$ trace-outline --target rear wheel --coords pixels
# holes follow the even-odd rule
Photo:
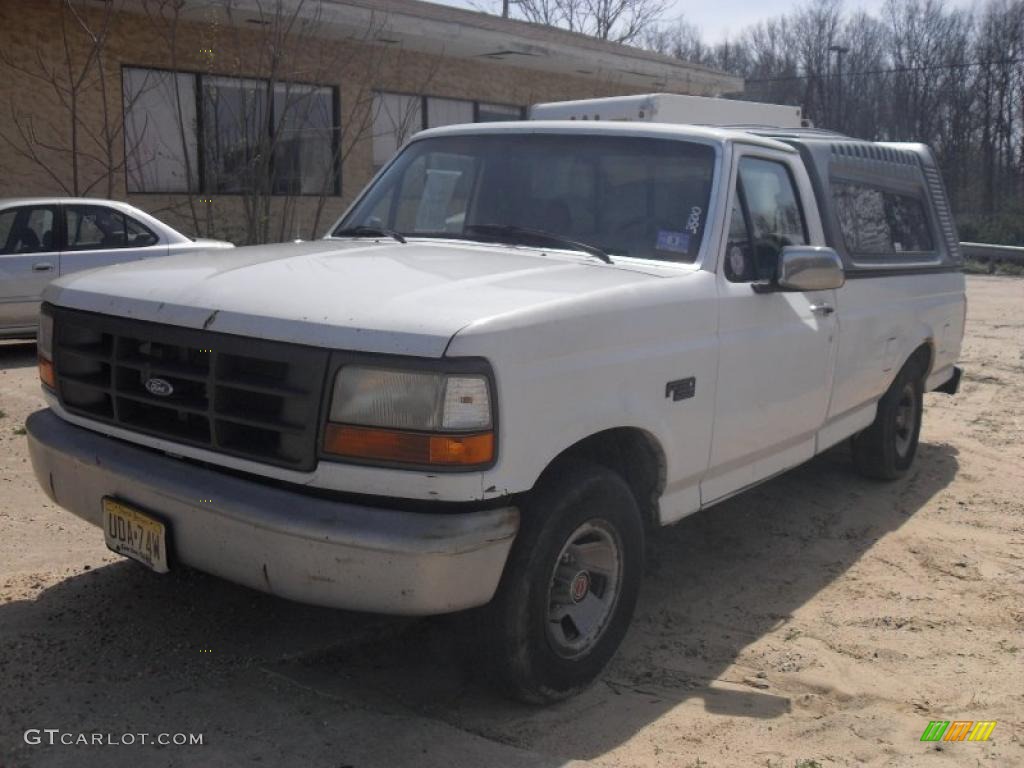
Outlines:
[[[624,480],[612,471],[591,464],[569,463],[542,480],[523,510],[521,528],[494,600],[478,613],[485,664],[493,677],[514,697],[533,703],[549,702],[569,697],[591,683],[614,655],[628,627],[635,606],[643,569],[644,527],[634,497]]]
[[[917,360],[911,360],[902,369],[879,403],[875,421],[866,429],[852,438],[852,450],[855,467],[861,474],[875,479],[892,480],[902,476],[912,465],[918,445],[923,405],[923,372]]]

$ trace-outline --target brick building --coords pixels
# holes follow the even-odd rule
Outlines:
[[[133,0],[0,0],[0,101],[10,112],[0,127],[0,197],[60,194],[123,198],[189,233],[249,242],[319,236],[406,138],[422,128],[459,122],[522,119],[530,103],[654,91],[714,95],[742,90],[739,78],[659,55],[557,29],[414,0]]]

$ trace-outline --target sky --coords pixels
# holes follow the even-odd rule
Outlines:
[[[801,4],[801,0],[713,0],[671,0],[671,5],[664,18],[670,20],[682,17],[699,28],[705,41],[709,43],[716,43],[728,38],[735,37],[740,30],[761,20],[785,14]],[[497,6],[497,0],[432,0],[445,4],[468,8]],[[878,13],[886,0],[864,0],[860,2],[846,2],[845,7],[850,11],[862,8],[874,14]],[[957,7],[969,7],[973,4],[972,0],[947,0],[947,5]]]

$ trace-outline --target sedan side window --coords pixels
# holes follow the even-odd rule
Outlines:
[[[159,239],[157,235],[146,226],[129,216],[125,215],[127,246],[133,248],[150,246],[156,244]]]
[[[68,250],[102,250],[127,247],[129,245],[126,230],[125,216],[121,212],[101,206],[74,205],[66,206],[67,244]]]
[[[26,206],[0,212],[0,255],[46,252],[56,250],[54,225],[55,219],[55,209],[51,206]]]

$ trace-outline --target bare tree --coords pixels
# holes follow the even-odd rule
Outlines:
[[[513,16],[535,23],[558,27],[605,40],[622,43],[638,43],[659,21],[670,4],[669,0],[508,0]],[[481,10],[495,12],[502,10],[504,3],[495,0],[474,4]]]
[[[50,99],[57,107],[54,118],[47,120],[22,111],[12,97],[9,120],[0,129],[0,144],[44,174],[65,194],[80,196],[100,190],[108,197],[113,196],[116,179],[124,164],[124,156],[120,146],[123,136],[117,95],[110,93],[107,45],[112,26],[122,10],[119,3],[107,2],[100,6],[80,0],[61,0],[57,10],[59,22],[57,37],[59,45],[56,58],[43,48],[36,48],[34,57],[23,59],[13,55],[9,46],[0,46],[0,68],[21,76],[38,85],[38,99]],[[98,105],[99,120],[87,112]]]
[[[1024,0],[989,0],[978,16],[967,10],[948,7],[940,0],[888,0],[878,16],[859,11],[847,15],[836,0],[813,0],[791,13],[755,25],[738,33],[731,41],[708,47],[687,24],[650,29],[642,37],[646,47],[742,75],[746,81],[746,97],[776,103],[798,104],[820,126],[870,139],[923,141],[935,149],[964,237],[997,242],[1024,243]],[[839,78],[836,48],[844,50],[844,73]]]

